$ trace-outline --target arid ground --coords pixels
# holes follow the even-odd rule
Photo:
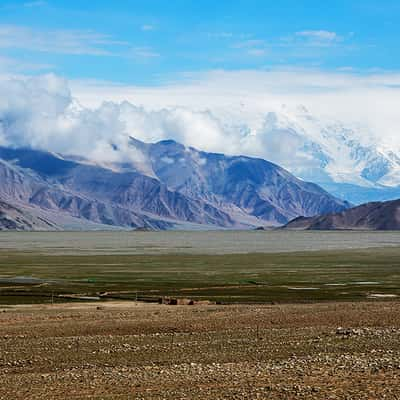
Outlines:
[[[0,399],[247,399],[400,399],[400,303],[382,301],[287,305],[238,305],[176,306],[143,304],[126,301],[116,302],[12,306],[2,307],[0,314]]]

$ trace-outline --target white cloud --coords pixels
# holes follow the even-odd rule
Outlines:
[[[327,72],[315,69],[286,69],[262,71],[245,70],[241,71],[213,71],[206,73],[186,74],[186,82],[150,88],[100,83],[71,82],[74,93],[85,105],[92,106],[99,105],[99,99],[108,99],[116,102],[126,100],[134,104],[142,105],[146,110],[157,110],[162,108],[181,107],[200,112],[207,110],[229,131],[228,138],[234,137],[236,142],[241,133],[232,133],[232,125],[239,132],[256,132],[262,125],[267,112],[279,110],[285,105],[294,108],[301,104],[305,105],[312,113],[324,119],[337,119],[346,123],[366,126],[383,143],[400,144],[398,129],[400,125],[400,115],[397,110],[400,99],[400,73],[375,71],[360,73],[346,67],[342,70]]]
[[[302,37],[310,38],[315,39],[322,41],[328,41],[330,42],[335,41],[339,39],[339,37],[336,32],[334,32],[323,30],[306,30],[304,31],[296,32],[296,35]]]
[[[128,148],[129,137],[133,136],[144,141],[152,141],[173,138],[184,143],[210,150],[222,145],[221,141],[227,140],[224,130],[219,121],[208,112],[197,112],[180,107],[150,111],[127,102],[118,103],[104,102],[98,107],[90,109],[79,105],[72,97],[67,81],[51,74],[36,78],[13,79],[0,82],[0,91],[8,95],[0,97],[0,144],[12,146],[27,146],[64,153],[84,156],[101,161],[124,161],[138,157],[137,153]],[[116,145],[120,151],[116,153],[112,151],[111,144]]]
[[[350,51],[354,50],[354,47],[345,42],[355,34],[351,32],[343,36],[333,31],[321,30],[303,30],[280,38],[280,41],[275,46],[282,49],[290,49],[297,52],[301,51],[305,55],[309,56],[312,55],[316,55],[318,48],[322,51],[326,48],[332,48],[334,47],[343,51]]]
[[[248,39],[235,43],[231,48],[242,49],[245,51],[247,55],[255,57],[260,57],[264,56],[268,53],[267,48],[267,44],[264,40],[254,39]]]
[[[16,48],[27,49],[31,51],[47,52],[65,54],[105,56],[115,55],[115,46],[121,46],[125,47],[130,45],[126,42],[114,40],[111,36],[93,31],[85,30],[46,30],[34,29],[29,27],[14,25],[0,25],[0,48]]]
[[[102,56],[111,56],[146,61],[160,57],[159,53],[155,51],[150,47],[142,46],[135,46],[128,42],[124,41],[116,40],[110,35],[88,30],[41,30],[23,26],[11,25],[0,25],[0,48],[21,49],[32,51],[59,54],[79,55]]]
[[[237,49],[237,53],[239,53],[243,56],[260,57],[269,56],[269,61],[280,64],[285,61],[300,59],[303,60],[308,59],[320,62],[328,55],[326,49],[335,48],[337,52],[348,52],[354,50],[354,47],[346,44],[345,40],[353,36],[352,32],[343,37],[334,32],[323,30],[305,30],[289,34],[282,37],[265,39],[254,37],[250,37],[231,43],[231,49]]]
[[[31,72],[35,71],[35,72],[39,71],[43,72],[44,71],[54,70],[54,65],[42,63],[38,63],[22,61],[11,57],[5,57],[0,55],[0,72],[6,73],[10,71],[19,72]]]

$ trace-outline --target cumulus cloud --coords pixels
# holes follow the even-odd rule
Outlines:
[[[139,156],[129,145],[130,137],[133,136],[144,141],[154,141],[173,138],[177,141],[210,150],[220,147],[229,140],[220,122],[209,112],[192,111],[182,107],[165,108],[155,111],[149,111],[125,101],[120,103],[107,101],[94,108],[82,107],[72,96],[66,80],[51,74],[36,78],[6,80],[0,83],[0,91],[8,95],[0,97],[0,144],[18,147],[30,147],[63,153],[83,156],[99,161],[132,161]],[[118,153],[112,150],[118,148]]]

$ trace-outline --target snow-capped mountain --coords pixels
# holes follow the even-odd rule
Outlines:
[[[299,178],[315,182],[334,194],[349,201],[356,203],[375,200],[384,200],[400,197],[400,153],[397,149],[393,149],[372,135],[364,126],[350,126],[338,121],[326,121],[311,115],[305,107],[300,107],[289,111],[286,107],[277,112],[268,112],[265,116],[261,125],[243,138],[243,146],[250,150],[256,148],[269,159],[282,165]]]

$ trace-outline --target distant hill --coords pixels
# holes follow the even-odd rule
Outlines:
[[[313,217],[299,217],[289,222],[284,228],[296,230],[400,230],[400,199],[386,202],[376,202],[368,203],[337,213]]]

